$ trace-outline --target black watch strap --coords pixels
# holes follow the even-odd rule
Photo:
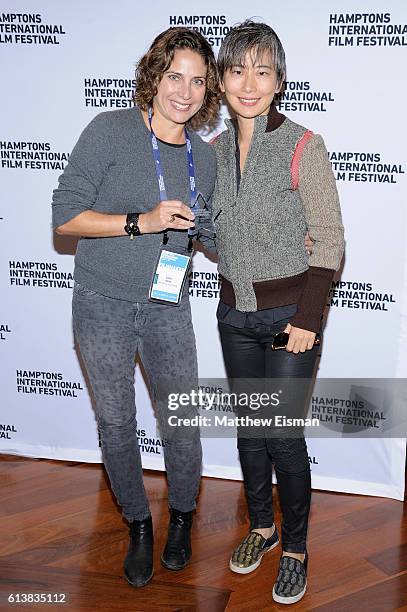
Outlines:
[[[140,230],[138,226],[139,213],[128,213],[126,219],[126,224],[123,228],[132,240],[134,236],[137,236],[141,234]]]

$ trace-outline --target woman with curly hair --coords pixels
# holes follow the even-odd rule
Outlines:
[[[130,527],[130,540],[124,567],[127,580],[136,588],[145,585],[153,576],[153,531],[151,515],[143,483],[141,460],[137,434],[134,379],[136,354],[141,356],[165,442],[164,455],[168,481],[170,516],[167,543],[160,560],[167,569],[178,570],[186,566],[191,556],[190,530],[200,481],[201,446],[198,428],[171,435],[165,428],[168,405],[163,399],[170,383],[172,392],[188,390],[197,385],[197,359],[186,278],[194,234],[194,215],[191,209],[200,193],[209,204],[214,187],[216,168],[215,151],[191,130],[216,122],[220,96],[216,63],[210,46],[201,34],[185,28],[170,28],[158,36],[137,66],[135,108],[101,113],[93,119],[80,136],[53,196],[53,226],[58,234],[80,236],[75,261],[73,304],[73,327],[93,393],[103,460],[115,496]],[[186,417],[195,415],[192,405],[182,408]],[[200,240],[210,248],[212,238],[202,236]]]

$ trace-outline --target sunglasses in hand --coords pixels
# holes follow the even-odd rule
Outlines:
[[[272,343],[271,348],[273,351],[278,350],[285,349],[287,346],[289,339],[289,334],[286,332],[279,332],[274,338]],[[316,334],[316,336],[314,342],[314,346],[316,345],[320,345],[321,339],[319,334]]]

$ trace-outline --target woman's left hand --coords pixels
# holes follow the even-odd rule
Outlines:
[[[309,256],[311,255],[313,250],[314,242],[311,238],[308,231],[307,230],[304,241],[305,242],[305,246],[307,253]]]
[[[292,326],[288,323],[284,331],[289,334],[289,340],[286,349],[286,351],[295,353],[304,352],[313,348],[316,335],[316,333],[306,330]]]

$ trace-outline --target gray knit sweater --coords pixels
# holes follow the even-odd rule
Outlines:
[[[342,221],[335,181],[323,140],[319,135],[313,135],[305,145],[299,166],[299,182],[297,190],[292,183],[292,160],[297,144],[308,130],[273,110],[270,116],[257,117],[251,145],[238,189],[237,184],[236,139],[234,122],[226,119],[227,129],[215,141],[218,165],[218,173],[213,203],[217,240],[219,271],[223,278],[222,283],[221,300],[243,312],[248,312],[297,302],[298,310],[292,321],[293,325],[318,332],[328,290],[334,273],[340,266],[344,246]],[[315,242],[311,258],[307,254],[304,244],[304,237],[307,229]]]
[[[148,212],[159,202],[160,197],[151,145],[150,134],[137,107],[125,110],[106,112],[97,115],[84,130],[70,156],[69,162],[59,180],[59,185],[53,195],[52,210],[53,228],[62,225],[82,212],[90,209],[104,213],[125,214],[132,212]],[[153,272],[162,239],[162,233],[142,235],[131,241],[128,237],[80,238],[75,259],[74,279],[86,287],[107,296],[137,302],[146,302]],[[189,180],[185,145],[171,145],[159,142],[168,199],[178,199],[189,204]],[[216,159],[214,150],[197,135],[190,133],[195,166],[197,188],[210,203],[216,177]],[[188,243],[187,231],[168,231],[169,243],[186,247]]]

